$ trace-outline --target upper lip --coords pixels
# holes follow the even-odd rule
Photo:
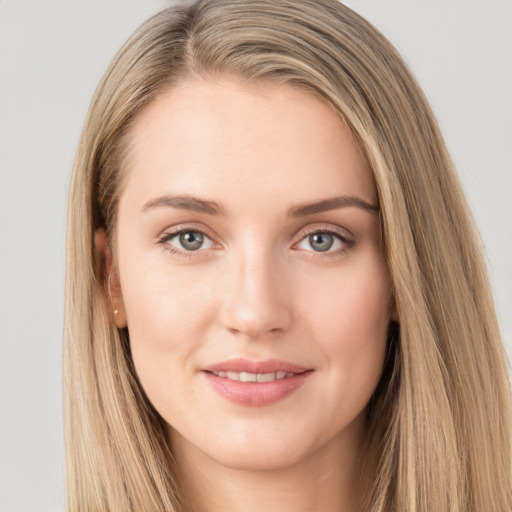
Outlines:
[[[247,359],[239,358],[217,363],[202,369],[205,371],[212,372],[229,371],[238,373],[243,372],[258,374],[275,373],[279,371],[289,373],[302,373],[310,369],[285,361],[275,359],[271,359],[263,361],[252,361]]]

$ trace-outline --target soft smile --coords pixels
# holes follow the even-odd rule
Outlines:
[[[277,360],[270,360],[259,362],[250,361],[245,359],[235,359],[213,365],[201,370],[214,391],[230,401],[240,405],[255,406],[269,405],[282,399],[301,387],[306,379],[314,370]]]
[[[279,371],[275,373],[257,373],[224,371],[220,371],[218,372],[211,372],[216,376],[236,381],[247,382],[268,382],[294,376],[296,374],[292,372]]]

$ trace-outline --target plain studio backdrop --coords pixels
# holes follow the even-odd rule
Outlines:
[[[65,212],[67,190],[74,153],[91,96],[104,70],[120,45],[143,20],[169,3],[162,0],[87,0],[5,0],[0,3],[0,508],[1,512],[64,511],[64,473],[61,416],[61,350],[63,305]],[[501,324],[508,351],[512,355],[512,98],[512,3],[508,0],[353,0],[347,3],[380,28],[403,53],[430,99],[458,169],[484,241]]]

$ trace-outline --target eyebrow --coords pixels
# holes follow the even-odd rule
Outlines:
[[[357,207],[362,209],[371,213],[378,213],[380,208],[376,205],[373,205],[359,197],[355,196],[339,196],[307,204],[297,206],[290,209],[287,216],[297,217],[301,217],[323,212],[335,209],[347,207]]]
[[[188,210],[211,215],[225,215],[225,210],[219,203],[187,195],[164,195],[150,200],[144,204],[141,211],[146,211],[151,209],[164,207]],[[379,207],[368,202],[357,196],[338,196],[316,202],[299,205],[291,208],[288,212],[287,217],[302,217],[335,209],[346,207],[357,207],[362,209],[371,213],[379,213]]]
[[[211,215],[224,215],[225,213],[223,207],[215,201],[210,201],[187,195],[164,195],[153,199],[145,203],[142,209],[144,211],[155,208],[166,207],[188,210]]]

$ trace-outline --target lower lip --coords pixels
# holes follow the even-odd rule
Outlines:
[[[202,372],[212,387],[218,394],[234,403],[241,405],[258,407],[272,404],[286,397],[301,387],[312,372],[311,370],[289,377],[268,382],[244,382],[232,380],[224,377],[220,377],[210,372]]]

